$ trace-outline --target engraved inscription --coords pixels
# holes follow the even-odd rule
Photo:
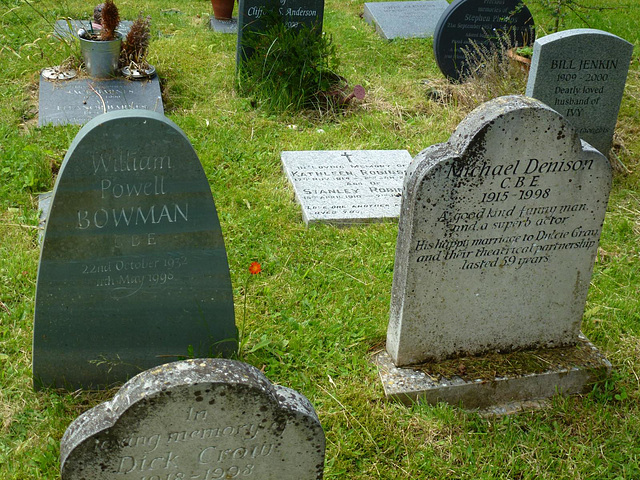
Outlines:
[[[104,440],[97,446],[102,450],[112,450],[118,447],[124,454],[117,458],[115,473],[122,476],[140,474],[134,478],[141,480],[168,480],[191,479],[197,480],[238,478],[252,476],[256,463],[273,454],[277,447],[272,441],[259,441],[260,435],[282,432],[283,427],[279,422],[272,422],[270,427],[253,423],[230,425],[211,426],[207,419],[216,416],[209,414],[208,410],[190,407],[185,416],[185,424],[196,427],[183,430],[132,436],[116,440]],[[186,443],[195,445],[189,454],[185,455],[185,448],[180,446]],[[200,427],[195,426],[206,422]]]
[[[587,228],[582,225],[582,219],[590,213],[586,203],[564,204],[549,204],[548,198],[555,198],[554,189],[546,186],[544,174],[563,174],[568,175],[593,168],[593,160],[545,162],[535,159],[527,159],[508,164],[490,165],[486,163],[456,166],[451,164],[447,176],[454,179],[488,178],[489,189],[479,193],[479,201],[470,209],[444,209],[437,218],[442,237],[416,239],[412,249],[413,262],[425,264],[435,262],[454,262],[455,267],[463,270],[493,268],[511,268],[518,269],[553,261],[553,255],[576,249],[590,249],[597,244],[600,234],[600,228]]]

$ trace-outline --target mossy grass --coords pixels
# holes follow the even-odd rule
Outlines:
[[[212,7],[202,0],[144,0],[136,2],[117,1],[122,19],[135,19],[141,10],[152,17],[148,62],[155,65],[162,81],[165,113],[185,131],[204,165],[220,217],[231,269],[239,323],[248,266],[253,261],[261,262],[262,272],[250,280],[242,359],[261,369],[272,381],[298,390],[313,402],[327,436],[326,478],[340,480],[461,478],[466,479],[628,479],[640,477],[640,309],[638,299],[640,280],[640,197],[638,193],[640,146],[640,66],[633,60],[616,132],[621,143],[616,152],[627,169],[617,170],[584,316],[583,332],[613,363],[613,376],[585,396],[555,399],[549,409],[487,420],[447,405],[403,407],[386,401],[369,353],[384,339],[387,327],[397,228],[393,223],[350,228],[305,225],[280,166],[281,150],[344,149],[407,149],[413,156],[431,144],[446,141],[471,104],[435,101],[428,95],[433,83],[442,78],[434,62],[431,39],[382,40],[361,18],[362,0],[325,0],[325,30],[337,47],[338,74],[367,89],[365,102],[340,116],[323,116],[294,112],[275,113],[253,108],[249,99],[235,92],[235,36],[212,33],[206,27]],[[51,189],[61,162],[79,126],[37,128],[37,86],[40,69],[63,62],[70,54],[52,34],[51,22],[58,18],[87,19],[94,5],[78,0],[0,0],[0,303],[0,479],[59,479],[59,441],[70,421],[114,392],[34,392],[31,387],[31,341],[38,256],[37,229],[37,193]],[[615,33],[640,47],[640,3],[628,1],[625,8],[590,12],[591,26]],[[581,0],[587,5],[620,6],[617,0]],[[531,5],[537,24],[553,20]],[[568,15],[565,28],[584,26]]]

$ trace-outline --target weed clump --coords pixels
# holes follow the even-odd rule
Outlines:
[[[348,104],[354,96],[360,99],[360,95],[348,94],[348,81],[336,73],[338,62],[336,55],[336,49],[331,37],[322,33],[318,29],[305,26],[298,28],[288,28],[280,16],[274,13],[268,15],[265,21],[266,28],[260,31],[246,32],[242,45],[246,56],[238,70],[238,91],[243,95],[252,97],[255,105],[275,112],[296,111],[312,109],[324,112],[335,110]]]
[[[481,45],[474,42],[464,52],[465,60],[470,69],[461,83],[452,84],[443,79],[428,82],[428,94],[431,99],[443,103],[450,103],[457,107],[459,112],[462,117],[478,106],[494,98],[506,95],[524,94],[528,75],[528,71],[510,57],[507,52],[513,48],[508,38],[503,38],[497,42],[493,42],[487,45]]]

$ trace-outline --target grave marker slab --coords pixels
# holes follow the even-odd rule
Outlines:
[[[605,155],[609,153],[633,50],[632,44],[610,33],[592,29],[575,29],[555,33],[536,40],[526,92],[527,96],[539,99],[566,117],[573,124],[581,138],[585,140]]]
[[[401,367],[428,361],[438,362],[449,358],[536,348],[570,346],[578,343],[581,322],[611,185],[611,168],[607,159],[589,145],[580,141],[574,129],[565,118],[541,102],[524,97],[511,96],[498,98],[477,108],[460,124],[447,143],[431,146],[419,154],[411,164],[405,178],[397,244],[387,343],[387,351],[394,365]]]
[[[313,407],[303,395],[289,388],[274,385],[254,367],[236,361],[216,359],[196,359],[168,364],[142,373],[125,384],[111,401],[101,404],[80,416],[68,428],[61,442],[61,476],[62,480],[171,479],[209,480],[227,478],[257,478],[267,480],[321,480],[323,475],[325,444],[324,433]]]
[[[149,80],[133,81],[122,79],[102,80],[86,79],[62,81],[51,81],[44,79],[41,74],[39,93],[39,114],[38,125],[42,126],[50,124],[56,125],[73,124],[82,125],[93,118],[106,112],[129,109],[141,109],[164,113],[159,80],[157,76]]]
[[[195,151],[182,131],[163,115],[142,110],[129,110],[104,114],[92,120],[82,128],[72,143],[59,172],[45,232],[39,266],[35,307],[33,371],[35,387],[98,388],[130,378],[141,371],[192,354],[198,356],[231,355],[237,348],[232,292],[224,243],[209,184]]]
[[[318,35],[322,33],[324,6],[324,0],[239,0],[238,31],[238,36],[236,57],[237,65],[241,64],[242,59],[246,58],[251,53],[244,48],[243,39],[246,34],[251,32],[265,29],[264,18],[270,12],[277,11],[282,17],[283,21],[288,28],[300,28],[304,26],[317,29]]]
[[[399,214],[403,178],[411,157],[407,150],[365,150],[361,151],[287,151],[280,153],[283,167],[294,189],[297,201],[301,204],[303,219],[307,225],[314,223],[327,223],[339,225],[389,220],[397,218]]]
[[[444,75],[453,81],[460,81],[468,74],[469,66],[465,53],[469,50],[473,51],[472,42],[482,48],[497,42],[500,36],[508,36],[512,46],[532,45],[535,38],[533,19],[527,7],[519,0],[454,0],[440,18],[436,27],[434,35],[434,52],[437,64]]]
[[[445,0],[421,0],[415,1],[371,2],[364,4],[364,18],[367,23],[375,25],[376,30],[381,37],[385,39],[420,37],[432,37],[440,17],[450,4]]]
[[[387,349],[398,366],[467,354],[573,344],[577,341],[589,284],[607,204],[611,180],[611,168],[607,159],[587,144],[582,145],[572,126],[561,116],[539,101],[514,96],[498,98],[476,109],[461,123],[448,142],[427,148],[414,159],[405,178],[397,247]]]

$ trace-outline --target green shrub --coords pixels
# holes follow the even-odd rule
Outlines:
[[[271,111],[298,111],[310,108],[323,110],[332,109],[339,104],[347,82],[334,72],[337,66],[336,50],[330,36],[320,33],[317,29],[304,26],[297,29],[287,28],[278,14],[272,14],[265,20],[266,28],[261,31],[247,32],[244,36],[243,46],[248,53],[238,70],[238,89],[241,94],[252,97],[256,104]]]

